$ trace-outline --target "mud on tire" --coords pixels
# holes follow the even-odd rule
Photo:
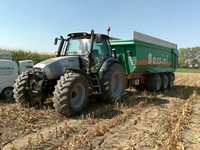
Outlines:
[[[89,93],[89,87],[87,79],[82,75],[78,73],[66,73],[65,75],[60,78],[60,80],[58,80],[56,87],[55,85],[55,90],[53,93],[54,96],[53,97],[54,106],[56,110],[57,111],[62,114],[68,116],[79,113],[79,112],[83,110],[83,109],[86,105],[88,101]]]

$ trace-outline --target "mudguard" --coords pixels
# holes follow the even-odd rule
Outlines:
[[[103,77],[104,72],[106,72],[113,63],[119,63],[120,65],[120,62],[114,58],[112,57],[110,57],[106,59],[102,65],[99,71],[99,76],[101,80]]]
[[[90,84],[92,83],[90,75],[86,74],[88,73],[78,68],[66,68],[65,72],[70,71],[72,71],[76,73],[80,73],[84,75],[87,79]]]

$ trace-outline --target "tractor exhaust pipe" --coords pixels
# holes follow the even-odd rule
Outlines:
[[[57,57],[59,57],[64,43],[64,39],[61,35],[59,40],[61,40],[60,43],[57,54]]]
[[[91,36],[90,45],[90,50],[88,58],[88,63],[87,74],[90,74],[91,72],[91,59],[93,47],[94,35],[94,31],[92,28],[91,32]]]

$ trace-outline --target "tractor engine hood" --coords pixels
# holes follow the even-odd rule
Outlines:
[[[64,56],[62,57],[58,57],[46,60],[39,63],[34,66],[33,67],[33,68],[35,72],[40,71],[38,72],[44,71],[48,79],[59,79],[60,77],[61,76],[65,74],[66,68],[80,68],[79,56]]]

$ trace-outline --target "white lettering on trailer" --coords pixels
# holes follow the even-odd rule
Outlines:
[[[151,64],[152,62],[152,55],[153,54],[149,53],[148,58],[148,64]]]
[[[163,55],[160,57],[153,57],[151,53],[149,53],[148,56],[148,64],[150,65],[163,64],[167,64],[168,62],[168,54],[165,58]]]
[[[129,50],[125,51],[127,52],[128,58],[129,60],[131,65],[134,66],[135,64],[135,63],[131,54],[131,51]]]

